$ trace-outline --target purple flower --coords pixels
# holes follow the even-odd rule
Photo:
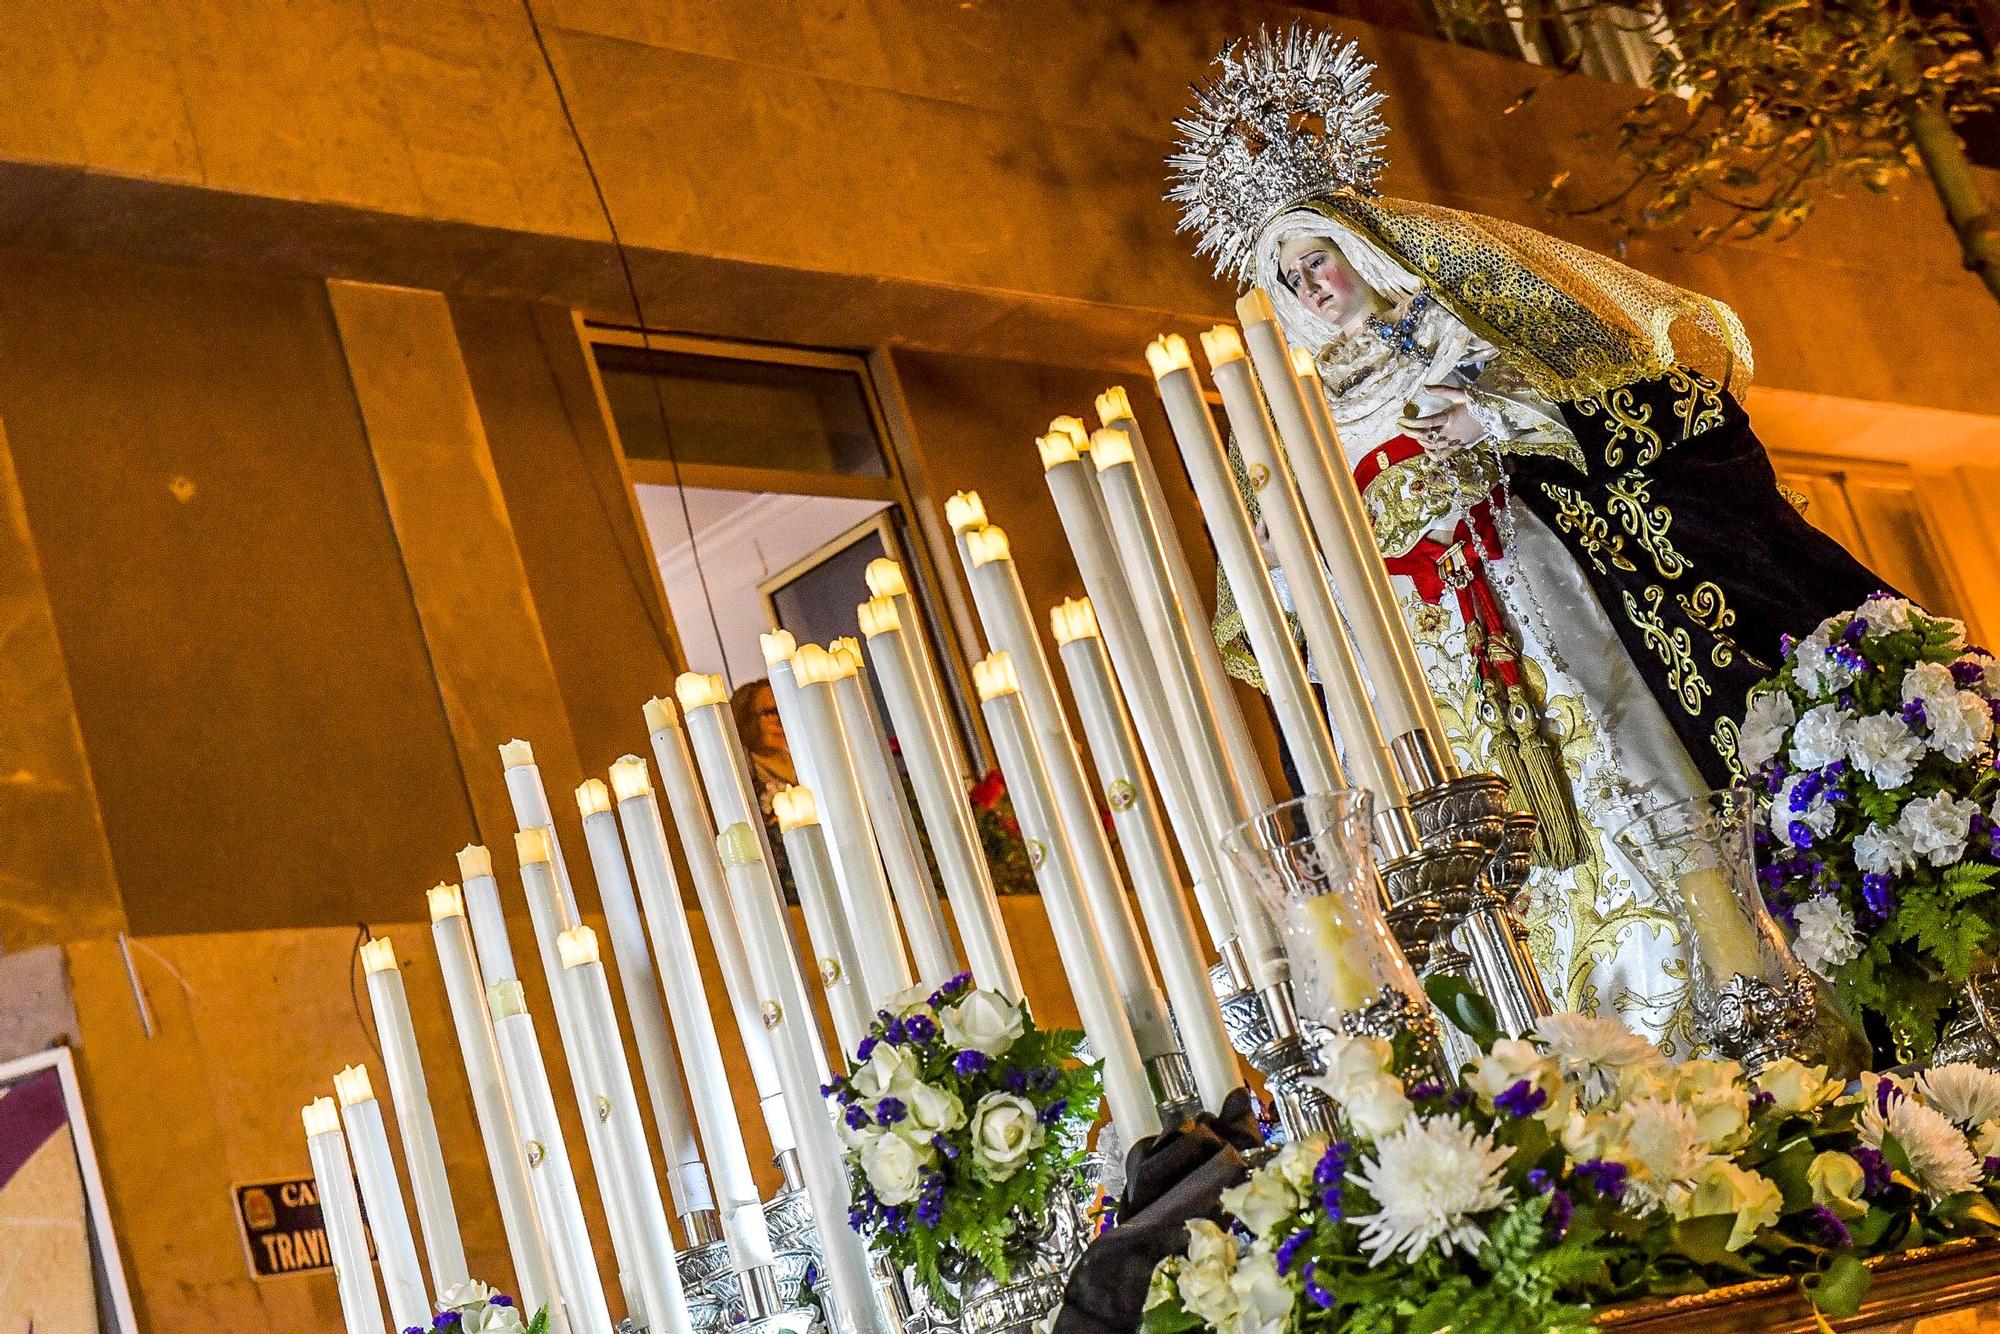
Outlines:
[[[870,1124],[870,1117],[868,1112],[860,1106],[851,1104],[844,1109],[843,1118],[846,1124],[850,1129],[859,1130]]]
[[[1314,1276],[1315,1262],[1309,1260],[1301,1271],[1302,1283],[1305,1293],[1312,1302],[1321,1309],[1330,1309],[1336,1301],[1334,1294],[1317,1283]]]
[[[513,1307],[515,1303],[513,1298],[503,1293],[495,1293],[489,1299],[488,1305],[507,1307]]]
[[[1890,1079],[1882,1077],[1876,1084],[1875,1097],[1879,1114],[1886,1118],[1890,1107],[1896,1102],[1901,1101],[1906,1096],[1903,1090]]]
[[[1776,1100],[1774,1094],[1764,1090],[1759,1090],[1752,1095],[1749,1102],[1750,1110],[1753,1114],[1774,1104]]]
[[[1276,1250],[1275,1255],[1276,1266],[1280,1275],[1288,1275],[1300,1249],[1310,1240],[1311,1232],[1306,1229],[1299,1229],[1291,1234]]]
[[[1988,1176],[2000,1175],[2000,1157],[1989,1156],[1984,1159],[1983,1166],[1983,1173]]]
[[[1781,653],[1786,656],[1790,656],[1794,650],[1798,642],[1796,637],[1788,633],[1781,633],[1779,645]]]
[[[961,1076],[971,1076],[987,1068],[990,1063],[989,1059],[983,1052],[969,1049],[958,1053],[954,1059],[954,1069]]]
[[[1826,1205],[1815,1205],[1810,1213],[1810,1224],[1813,1234],[1822,1245],[1834,1249],[1841,1249],[1852,1245],[1852,1235],[1843,1221]]]
[[[1626,1164],[1598,1159],[1590,1159],[1576,1166],[1572,1175],[1579,1181],[1589,1186],[1598,1195],[1615,1202],[1621,1200],[1626,1188],[1629,1172]]]
[[[1462,1088],[1451,1091],[1445,1100],[1446,1106],[1453,1111],[1462,1110],[1471,1104],[1473,1097],[1472,1091]]]
[[[902,1121],[908,1113],[903,1101],[892,1096],[886,1096],[878,1102],[875,1117],[877,1124],[886,1127]]]
[[[1554,1188],[1554,1180],[1546,1170],[1538,1168],[1530,1170],[1526,1179],[1528,1186],[1538,1194],[1549,1194]]]
[[[1545,1219],[1551,1226],[1555,1238],[1559,1240],[1565,1235],[1572,1219],[1574,1207],[1571,1197],[1563,1190],[1554,1190],[1549,1197],[1549,1201],[1545,1215]]]
[[[892,1043],[900,1043],[904,1041],[906,1036],[905,1022],[901,1019],[893,1019],[888,1024],[884,1033],[885,1039]]]
[[[1864,1145],[1857,1145],[1850,1150],[1851,1156],[1862,1166],[1864,1173],[1862,1196],[1867,1199],[1872,1199],[1888,1189],[1892,1183],[1892,1170],[1881,1150]]]
[[[1968,657],[1954,661],[1949,668],[1955,682],[1962,689],[1970,690],[1979,685],[1984,680],[1984,672],[1980,664]]]
[[[904,1031],[908,1040],[921,1044],[927,1043],[936,1037],[938,1031],[936,1023],[926,1015],[919,1014],[911,1016],[904,1021]]]
[[[1515,1083],[1494,1099],[1496,1109],[1518,1118],[1531,1116],[1548,1102],[1548,1092],[1534,1086],[1529,1080],[1523,1079]]]
[[[1067,1099],[1056,1099],[1038,1112],[1037,1119],[1043,1126],[1053,1126],[1067,1111]]]
[[[439,1314],[433,1318],[430,1328],[433,1332],[459,1329],[462,1325],[462,1317],[458,1311],[447,1311]]]
[[[1894,910],[1896,901],[1893,892],[1894,877],[1879,873],[1866,873],[1862,879],[1862,893],[1864,904],[1864,912],[1870,925],[1878,925],[1888,920]]]
[[[1814,837],[1809,827],[1801,821],[1793,821],[1788,824],[1787,832],[1790,840],[1795,846],[1801,849],[1806,849],[1812,846]]]
[[[1842,631],[1842,638],[1848,645],[1859,645],[1867,635],[1869,630],[1868,620],[1860,616],[1855,616]]]
[[[855,1055],[857,1064],[866,1062],[878,1044],[879,1040],[876,1036],[872,1035],[863,1038],[856,1048]]]
[[[1413,1101],[1420,1101],[1441,1097],[1446,1093],[1445,1085],[1436,1081],[1426,1080],[1409,1086],[1406,1090],[1406,1096]]]
[[[1925,725],[1927,721],[1927,715],[1922,699],[1912,699],[1903,705],[1901,712],[1902,720],[1913,729]]]
[[[955,1160],[959,1155],[959,1148],[954,1145],[942,1134],[933,1136],[930,1142],[931,1146],[944,1157],[949,1160]]]
[[[1029,1079],[1027,1071],[1020,1067],[1016,1066],[1006,1070],[1002,1077],[1002,1083],[1006,1090],[1018,1094],[1025,1094],[1028,1089]]]

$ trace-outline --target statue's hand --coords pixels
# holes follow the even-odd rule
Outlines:
[[[1401,424],[1411,434],[1423,442],[1427,448],[1444,452],[1452,452],[1475,443],[1486,435],[1485,428],[1469,409],[1469,396],[1465,390],[1451,386],[1426,386],[1425,397],[1442,404],[1427,412],[1420,411],[1415,403],[1406,404]]]

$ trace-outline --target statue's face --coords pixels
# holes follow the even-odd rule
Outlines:
[[[1333,242],[1323,237],[1302,237],[1284,243],[1279,252],[1279,271],[1283,280],[1300,301],[1321,318],[1335,325],[1345,325],[1366,303],[1367,289]]]

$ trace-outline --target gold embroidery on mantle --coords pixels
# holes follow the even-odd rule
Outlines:
[[[1721,394],[1715,383],[1677,366],[1666,375],[1667,383],[1680,394],[1675,403],[1675,413],[1681,424],[1681,440],[1687,440],[1722,424],[1724,417]]]
[[[1578,544],[1600,574],[1608,574],[1607,564],[1633,573],[1638,569],[1624,554],[1624,538],[1611,531],[1609,524],[1580,493],[1568,487],[1542,481],[1539,486],[1558,506],[1556,522],[1563,531],[1575,535]]]
[[[1667,537],[1674,516],[1665,505],[1651,506],[1650,479],[1635,470],[1611,482],[1606,489],[1608,510],[1651,557],[1657,571],[1663,578],[1676,579],[1688,570],[1689,566]]]
[[[1725,713],[1717,715],[1711,731],[1711,744],[1727,765],[1729,772],[1737,782],[1745,781],[1746,777],[1739,755],[1740,739],[1740,725]]]
[[[1660,615],[1665,592],[1656,584],[1645,589],[1646,609],[1642,611],[1629,589],[1621,593],[1627,616],[1668,669],[1668,681],[1687,713],[1698,718],[1705,710],[1704,698],[1713,692],[1693,659],[1691,639],[1684,627],[1668,628]]]
[[[1637,445],[1637,453],[1633,461],[1633,467],[1644,467],[1658,458],[1665,446],[1658,431],[1651,426],[1653,406],[1637,403],[1630,388],[1618,388],[1590,398],[1580,400],[1573,406],[1581,416],[1595,416],[1600,407],[1607,417],[1604,459],[1607,468],[1624,467],[1624,446],[1629,442]]]
[[[1676,593],[1675,600],[1689,619],[1714,636],[1715,640],[1710,653],[1711,660],[1716,667],[1727,667],[1740,649],[1727,630],[1737,619],[1736,612],[1727,605],[1726,596],[1716,582],[1704,580],[1690,592]]]

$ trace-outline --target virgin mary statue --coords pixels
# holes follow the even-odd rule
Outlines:
[[[1737,397],[1753,371],[1750,343],[1730,308],[1519,224],[1378,194],[1381,97],[1354,46],[1298,28],[1230,48],[1180,129],[1172,197],[1221,273],[1267,289],[1294,348],[1309,348],[1453,745],[1465,769],[1504,772],[1543,824],[1528,906],[1531,945],[1557,1007],[1610,1013],[1672,1045],[1686,987],[1675,923],[1609,836],[1645,807],[1729,783],[1746,690],[1775,671],[1781,634],[1801,635],[1884,585],[1788,504]],[[1236,634],[1225,593],[1217,634]]]

